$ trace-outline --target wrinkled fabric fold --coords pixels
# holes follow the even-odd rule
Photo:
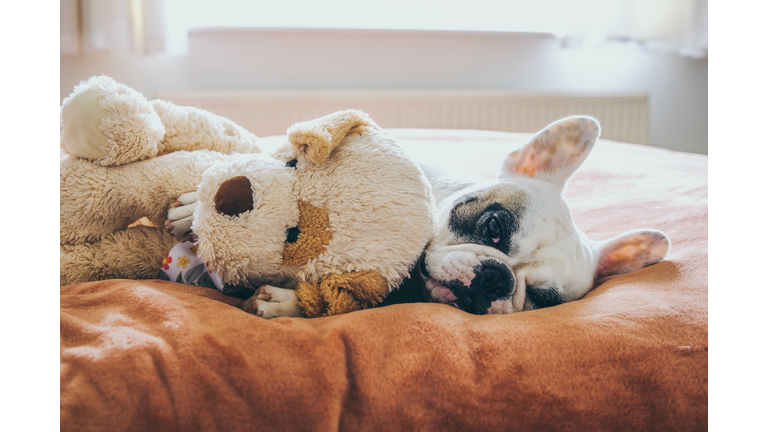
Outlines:
[[[707,232],[707,157],[601,140],[583,167],[573,176],[566,193],[576,223],[591,239],[602,240],[630,229],[651,227],[668,233],[673,245],[667,260],[606,282],[580,300],[544,309],[508,315],[474,316],[442,304],[401,304],[317,319],[285,318],[265,320],[240,310],[243,300],[224,295],[217,290],[165,281],[112,280],[61,286],[61,431],[316,430],[562,430],[706,430],[708,389]],[[440,151],[450,131],[390,131],[406,151],[473,166],[474,155],[507,154],[531,135],[464,131]],[[486,176],[499,166],[495,160],[475,171]],[[468,151],[449,154],[454,143]]]

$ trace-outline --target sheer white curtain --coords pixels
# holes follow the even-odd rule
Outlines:
[[[61,55],[91,54],[101,52],[132,51],[138,54],[151,54],[165,52],[166,38],[165,12],[162,0],[60,0],[60,49]]]
[[[675,50],[686,56],[707,57],[707,0],[471,0],[371,0],[363,2],[355,0],[61,0],[61,54],[84,54],[108,50],[131,50],[140,54],[164,52],[180,55],[186,51],[188,30],[197,27],[266,27],[455,30],[552,33],[564,39],[567,46],[577,46],[586,41],[625,40],[651,48]]]
[[[683,56],[698,58],[707,57],[708,49],[708,6],[706,0],[628,0],[626,14],[629,19],[626,26],[615,35],[606,36],[625,37],[630,40],[653,44],[658,44],[662,47],[676,50]]]
[[[599,44],[608,41],[622,41],[636,43],[648,49],[664,51],[676,51],[685,57],[706,58],[708,54],[708,11],[707,0],[543,0],[537,3],[536,11],[529,11],[527,15],[525,9],[519,9],[525,13],[517,18],[527,22],[532,31],[542,31],[552,33],[563,38],[565,46],[578,46],[587,41],[592,44]]]

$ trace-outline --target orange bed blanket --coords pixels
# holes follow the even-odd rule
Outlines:
[[[550,308],[508,315],[474,316],[442,304],[401,304],[319,319],[262,319],[239,310],[242,301],[214,290],[162,281],[116,280],[61,286],[61,431],[318,430],[516,430],[520,431],[649,430],[706,430],[708,385],[707,236],[707,157],[601,140],[566,192],[577,225],[591,238],[601,240],[631,229],[646,227],[664,230],[673,242],[667,261],[609,281],[580,300]],[[521,145],[531,135],[470,131],[390,130],[414,156],[492,176],[500,157]]]

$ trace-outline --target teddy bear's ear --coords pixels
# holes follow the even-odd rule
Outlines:
[[[287,129],[288,139],[291,144],[301,150],[312,163],[319,164],[325,161],[333,150],[340,144],[345,137],[353,133],[374,132],[382,131],[371,118],[361,110],[347,110],[337,112],[314,120],[297,123]]]

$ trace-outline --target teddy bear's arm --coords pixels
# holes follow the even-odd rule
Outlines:
[[[169,102],[158,99],[151,101],[154,110],[160,118],[165,128],[165,133],[162,142],[158,144],[158,155],[179,151],[210,150],[228,154],[235,153],[261,153],[261,149],[257,143],[258,137],[230,120],[202,109],[184,106],[179,106]]]
[[[243,307],[245,311],[267,319],[279,317],[299,317],[303,316],[301,308],[298,301],[296,290],[290,289],[280,288],[268,285],[263,285],[257,289],[253,296],[247,300]]]
[[[303,316],[311,318],[343,314],[375,306],[383,300],[387,292],[387,282],[375,271],[364,271],[329,275],[321,279],[320,283],[315,283],[304,281],[299,283],[295,289],[288,289],[265,285],[261,286],[249,300],[244,304],[243,309],[247,312],[266,318]]]
[[[80,83],[61,104],[61,147],[64,153],[91,161],[102,166],[117,166],[177,151],[209,150],[224,153],[261,153],[256,136],[229,120],[199,108],[178,106],[167,101],[157,100],[150,102],[139,92],[115,81],[107,76],[96,76]]]
[[[162,226],[166,219],[169,206],[185,193],[196,189],[205,171],[215,163],[223,161],[233,156],[210,152],[177,152],[164,156],[114,167],[103,167],[82,159],[67,159],[60,164],[60,244],[73,244],[96,241],[104,235],[123,229],[141,217],[147,217],[155,226]]]
[[[93,243],[60,245],[60,285],[107,279],[148,279],[157,278],[163,259],[177,242],[173,237],[159,228],[143,226],[137,226],[128,229],[108,234]]]
[[[198,201],[199,195],[197,191],[193,191],[182,195],[175,202],[171,204],[171,208],[168,212],[168,217],[165,223],[165,229],[171,233],[176,238],[180,241],[193,240],[194,235],[191,231],[194,211]]]

